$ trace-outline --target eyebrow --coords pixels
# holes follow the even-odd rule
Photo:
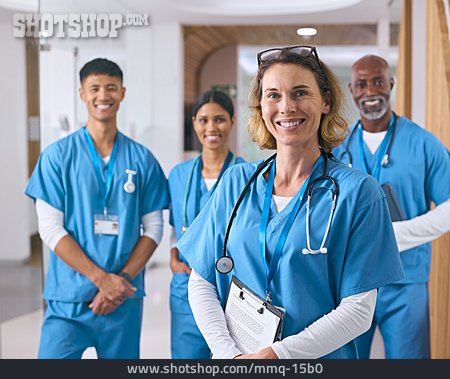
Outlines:
[[[356,81],[363,81],[372,80],[385,79],[385,77],[381,75],[382,76],[378,76],[370,78],[366,77],[366,76],[361,78],[357,78]]]
[[[94,83],[90,85],[89,88],[97,87],[101,87],[103,85],[101,85],[97,83]],[[117,84],[113,83],[109,83],[105,85],[104,86],[107,87],[117,87]]]
[[[291,90],[302,89],[309,88],[311,87],[305,84],[300,84],[302,85],[293,86]],[[268,88],[264,90],[264,92],[271,91],[275,90],[275,91],[279,90],[276,88]]]
[[[211,117],[226,117],[226,114],[216,114],[218,115],[214,115]],[[200,113],[197,117],[201,118],[202,117],[209,117],[209,115],[201,114]]]

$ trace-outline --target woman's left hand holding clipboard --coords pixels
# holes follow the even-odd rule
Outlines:
[[[244,354],[236,356],[234,359],[278,359],[278,357],[275,353],[273,349],[269,346],[269,347],[264,348],[257,352],[258,353],[250,354]]]

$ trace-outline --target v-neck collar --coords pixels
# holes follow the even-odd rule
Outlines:
[[[270,206],[269,218],[267,228],[272,233],[276,231],[283,226],[285,221],[292,211],[296,201],[298,195],[301,188],[299,188],[298,192],[294,195],[284,209],[279,212],[278,213],[272,196]],[[262,210],[263,205],[267,182],[264,177],[264,175],[271,165],[268,166],[262,170],[257,179],[257,189],[259,204]],[[323,166],[324,162],[320,162],[313,170],[310,174],[311,180],[317,176],[318,176],[317,172],[323,170]],[[307,196],[303,196],[301,203],[301,209],[306,201]],[[317,159],[321,159],[321,155],[320,157]]]

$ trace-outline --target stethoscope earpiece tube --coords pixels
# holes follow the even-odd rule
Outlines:
[[[327,175],[328,165],[328,161],[331,155],[321,150],[321,152],[325,159],[323,174],[312,181],[309,184],[307,188],[308,198],[306,206],[306,229],[307,247],[302,250],[303,254],[327,254],[327,249],[324,245],[326,241],[331,225],[331,223],[335,209],[337,198],[339,194],[339,187],[337,181],[332,177]],[[327,181],[325,180],[331,181],[333,185],[333,189],[328,188],[333,194],[332,202],[326,230],[319,249],[312,249],[310,245],[309,224],[310,203],[312,196],[315,191],[314,186],[318,181]],[[222,254],[216,261],[216,268],[219,273],[224,274],[228,274],[234,267],[234,261],[227,254],[227,244],[233,221],[237,213],[237,211],[245,196],[250,186],[256,178],[261,172],[270,162],[276,158],[276,153],[259,165],[246,184],[234,206],[230,216],[224,238]]]
[[[236,215],[237,211],[245,196],[250,186],[263,169],[272,161],[274,160],[277,154],[275,153],[266,160],[260,163],[259,165],[248,181],[240,194],[238,199],[233,209],[228,222],[223,244],[222,255],[216,262],[216,267],[218,271],[223,274],[230,273],[234,266],[234,263],[230,256],[229,258],[226,252],[229,235],[232,225],[234,219]],[[223,269],[222,272],[219,268],[219,264],[221,269]],[[227,262],[224,264],[222,263]]]

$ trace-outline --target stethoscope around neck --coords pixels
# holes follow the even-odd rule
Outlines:
[[[201,163],[202,154],[200,154],[194,159],[188,178],[184,194],[183,207],[183,215],[182,220],[181,233],[183,234],[187,231],[188,227],[188,216],[187,218],[188,201],[193,178],[195,170]],[[214,192],[214,191],[224,172],[229,166],[233,166],[236,162],[237,159],[235,155],[229,151],[229,152],[222,167],[221,171],[215,185],[211,188],[210,193]],[[197,191],[196,196],[198,196],[199,187],[195,190]],[[194,211],[197,213],[197,209]],[[201,172],[199,174],[201,177]],[[198,199],[195,200],[198,202]]]
[[[324,158],[325,163],[322,175],[309,182],[307,191],[308,195],[306,209],[306,229],[307,247],[302,250],[302,254],[311,254],[326,253],[327,249],[324,245],[329,233],[330,228],[335,209],[337,198],[339,194],[339,187],[337,181],[327,174],[329,155],[321,149],[321,153]],[[310,241],[310,233],[309,222],[311,198],[316,191],[321,188],[327,188],[322,186],[314,188],[315,184],[320,181],[330,181],[333,185],[333,189],[328,189],[333,193],[333,198],[327,225],[320,247],[316,250],[311,248]],[[267,159],[259,164],[257,168],[248,181],[242,191],[233,209],[228,222],[224,239],[222,252],[222,256],[217,259],[216,264],[217,271],[222,274],[228,274],[234,269],[234,262],[232,258],[227,255],[227,246],[229,235],[233,221],[236,216],[238,209],[250,187],[260,173],[275,159],[277,154],[275,153]]]
[[[396,125],[398,116],[393,112],[392,127],[392,133],[385,153],[382,158],[381,163],[382,167],[386,167],[390,164],[390,160],[389,156],[392,148],[395,136]],[[353,166],[353,159],[352,155],[349,150],[350,144],[354,136],[361,125],[361,120],[358,120],[356,125],[351,132],[344,150],[339,156],[339,160],[342,160],[345,155],[349,156],[348,157],[348,166],[351,167]]]

